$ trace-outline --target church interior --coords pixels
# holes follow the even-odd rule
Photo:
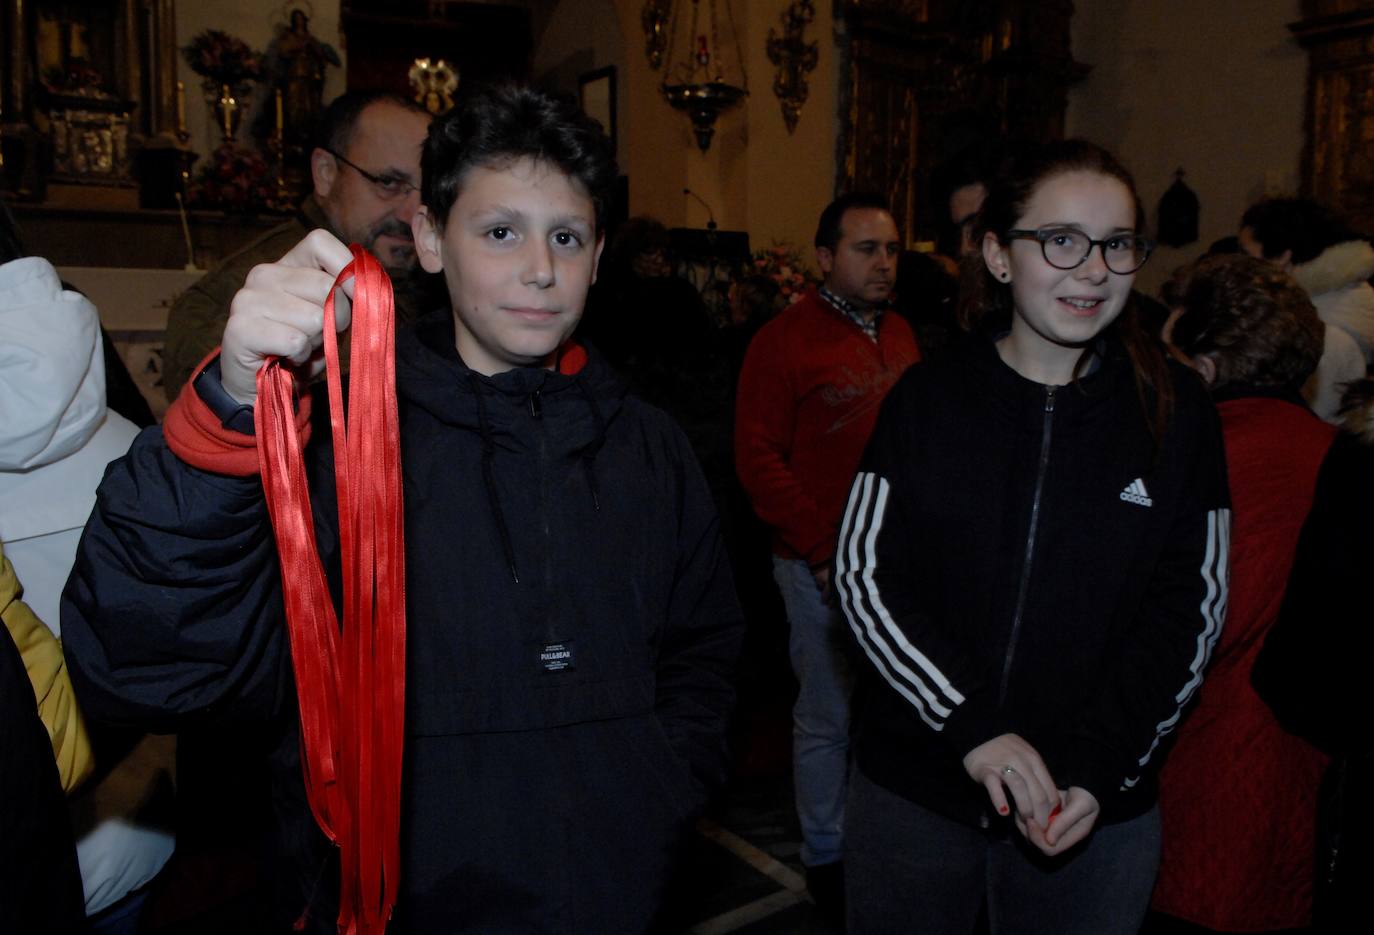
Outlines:
[[[1082,137],[1116,153],[1136,179],[1157,250],[1135,287],[1153,296],[1177,268],[1238,231],[1245,208],[1265,198],[1301,194],[1338,207],[1357,230],[1374,231],[1374,3],[1369,0],[388,0],[2,0],[0,22],[0,191],[28,246],[94,302],[107,332],[156,418],[167,408],[160,363],[168,308],[207,271],[290,216],[309,193],[310,127],[326,103],[345,90],[380,87],[443,115],[463,86],[510,78],[571,96],[611,134],[621,177],[609,235],[626,219],[652,217],[668,230],[668,257],[721,322],[729,320],[730,282],[741,268],[757,268],[784,284],[818,279],[811,241],[820,209],[842,192],[877,191],[887,197],[906,252],[950,256],[951,226],[940,169],[969,146]],[[830,933],[841,931],[807,899],[788,766],[791,692],[784,620],[766,571],[752,607],[739,709],[732,729],[733,775],[726,794],[699,823],[676,899],[678,931],[697,933]],[[230,791],[212,774],[223,765],[211,756],[191,784],[204,799],[179,804],[178,811],[200,811],[153,894],[140,931],[157,935],[238,935],[255,929],[257,859],[248,840],[232,834],[233,815],[205,818]],[[1167,197],[1183,186],[1192,199],[1184,234],[1167,231]]]
[[[6,1],[3,105],[5,195],[33,247],[60,267],[92,268],[92,286],[122,269],[153,270],[158,292],[176,289],[180,270],[206,269],[267,226],[302,190],[301,172],[289,165],[279,193],[271,76],[242,83],[232,115],[217,105],[222,85],[194,71],[180,50],[205,30],[218,30],[270,54],[290,33],[291,10],[307,11],[310,42],[329,51],[318,65],[324,102],[350,87],[383,87],[415,95],[414,61],[443,62],[455,83],[513,76],[591,101],[613,135],[625,187],[622,216],[652,216],[671,228],[744,233],[754,252],[778,244],[807,246],[817,212],[836,192],[871,188],[890,193],[908,247],[930,248],[942,230],[931,181],[932,170],[972,140],[1085,137],[1123,156],[1152,212],[1179,174],[1200,201],[1198,245],[1235,233],[1243,208],[1267,195],[1302,192],[1345,206],[1355,224],[1369,226],[1369,139],[1366,4],[1353,0],[1197,4],[1173,0],[1130,0],[1124,3],[909,0],[644,4],[633,0],[429,0],[212,3],[199,0],[106,3]],[[258,173],[274,190],[224,210],[189,205],[184,227],[172,199],[184,156],[192,184],[223,144],[226,118],[247,174]],[[709,148],[699,147],[690,116],[667,101],[661,88],[692,62],[698,37],[706,37],[712,69],[744,93],[712,117]],[[69,107],[89,123],[114,120],[111,164],[53,159],[57,107]],[[37,79],[74,62],[91,72],[100,99],[65,101]],[[1200,248],[1163,246],[1142,277],[1149,292]],[[148,310],[127,308],[129,331],[155,331]],[[289,150],[296,108],[287,100],[284,137]]]

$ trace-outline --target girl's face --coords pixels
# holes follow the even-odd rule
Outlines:
[[[1121,313],[1132,289],[1134,274],[1121,275],[1107,269],[1100,246],[1093,246],[1086,260],[1072,270],[1058,269],[1047,262],[1039,242],[1033,239],[1014,239],[1003,245],[989,232],[983,243],[983,257],[994,278],[1010,284],[1015,311],[1011,334],[998,346],[1005,360],[1023,375],[1043,383],[1068,383],[1081,350]],[[1091,171],[1072,171],[1050,177],[1035,188],[1024,212],[1014,227],[1032,231],[1054,228],[1075,229],[1096,241],[1135,230],[1135,206],[1129,189],[1117,178]]]

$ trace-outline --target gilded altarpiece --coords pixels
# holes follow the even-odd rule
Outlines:
[[[4,162],[4,187],[24,197],[40,197],[46,179],[92,185],[132,186],[132,152],[146,140],[177,129],[175,0],[0,0],[0,162]]]
[[[1309,70],[1303,178],[1304,193],[1339,210],[1357,229],[1374,230],[1374,3],[1363,0],[1310,0],[1303,4],[1304,19],[1289,27],[1309,53]]]
[[[837,190],[875,190],[887,194],[909,244],[934,239],[941,209],[930,196],[932,172],[959,141],[1008,139],[1039,140],[1062,138],[1068,87],[1086,75],[1088,69],[1072,59],[1069,29],[1074,7],[1069,0],[1041,0],[1035,4],[1016,0],[837,0],[844,37],[847,83],[842,92]]]

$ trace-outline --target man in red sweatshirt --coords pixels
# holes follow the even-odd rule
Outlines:
[[[793,765],[797,807],[804,840],[802,854],[813,899],[827,912],[839,913],[843,890],[841,852],[848,757],[850,675],[844,650],[845,630],[830,584],[836,540],[845,500],[883,398],[902,372],[920,357],[912,332],[902,317],[885,313],[895,282],[900,235],[885,200],[876,195],[852,194],[837,199],[822,212],[815,239],[817,261],[825,282],[762,328],[748,349],[739,382],[735,442],[737,471],[758,515],[774,529],[774,569],[789,620],[791,660],[800,688],[794,711]]]

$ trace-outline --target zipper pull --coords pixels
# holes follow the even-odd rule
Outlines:
[[[542,418],[542,404],[540,390],[536,389],[530,395],[529,401],[531,416],[535,418]]]
[[[1046,389],[1046,397],[1044,411],[1047,413],[1053,413],[1054,409],[1055,398],[1057,387],[1049,385]]]

